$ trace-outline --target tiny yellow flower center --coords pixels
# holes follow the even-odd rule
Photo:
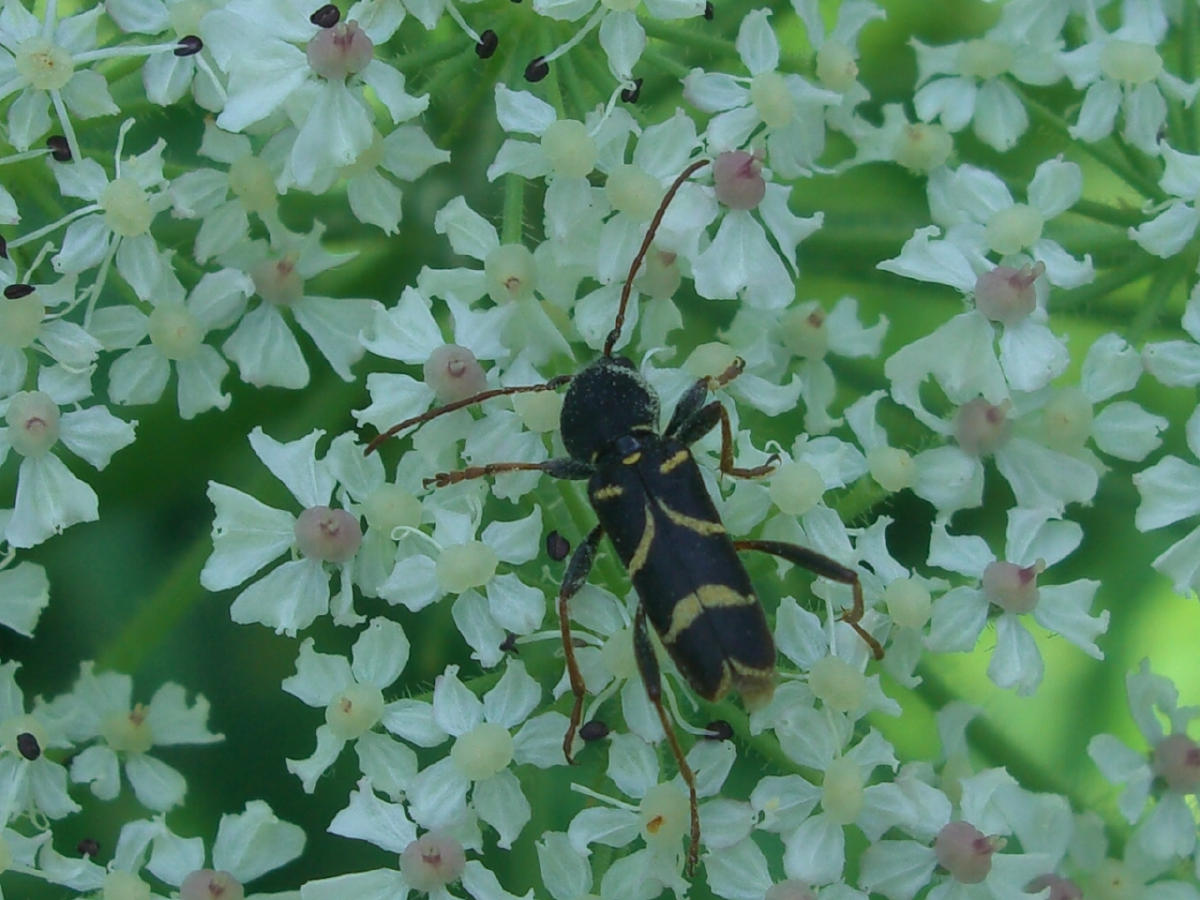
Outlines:
[[[751,101],[765,124],[770,128],[780,128],[790,123],[796,112],[796,105],[783,76],[775,71],[765,71],[753,78],[750,90]]]
[[[462,774],[474,781],[486,779],[505,769],[512,759],[514,743],[507,729],[498,724],[484,722],[476,726],[470,731],[456,739],[449,755]]]
[[[144,753],[154,745],[154,737],[147,721],[148,709],[144,704],[136,704],[132,710],[124,713],[118,712],[110,714],[101,725],[100,734],[114,751],[132,753]]]
[[[14,56],[14,61],[17,72],[36,90],[53,91],[62,89],[73,77],[74,65],[70,52],[39,35],[23,41],[17,46]]]
[[[344,740],[350,740],[360,737],[377,724],[382,717],[385,705],[382,691],[374,685],[357,683],[348,686],[332,699],[326,708],[326,722],[336,736]]]
[[[123,237],[136,237],[147,233],[154,214],[149,201],[149,195],[132,179],[125,177],[119,177],[110,182],[101,193],[99,204],[105,215],[105,222],[114,232]]]

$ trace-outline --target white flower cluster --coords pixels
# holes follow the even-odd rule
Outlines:
[[[513,897],[683,898],[697,880],[727,900],[1084,897],[1200,900],[1200,750],[1174,683],[1145,663],[1125,681],[1142,748],[1105,733],[1085,743],[1098,774],[1124,788],[1107,823],[1060,777],[1035,784],[978,735],[989,718],[946,689],[946,658],[982,654],[989,683],[1025,699],[1112,652],[1106,634],[1129,610],[1074,557],[1200,516],[1200,445],[1200,272],[1194,35],[1200,16],[1191,0],[1008,0],[954,43],[901,31],[888,3],[793,0],[763,8],[695,0],[533,0],[530,10],[450,0],[360,0],[347,8],[288,0],[113,0],[61,17],[55,0],[0,4],[0,172],[0,474],[0,628],[33,637],[56,580],[43,544],[100,517],[101,501],[74,459],[99,470],[136,441],[166,454],[161,408],[222,428],[234,403],[285,388],[310,412],[371,353],[366,403],[324,430],[273,417],[249,429],[249,449],[283,490],[256,476],[205,476],[215,516],[195,588],[228,596],[234,623],[268,625],[296,663],[282,690],[315,711],[310,756],[277,760],[307,794],[346,791],[345,808],[304,828],[370,844],[390,854],[368,871],[306,872],[286,898]],[[131,677],[83,661],[74,687],[26,702],[8,644],[0,652],[0,880],[10,873],[103,898],[244,898],[243,884],[300,856],[307,836],[258,799],[220,820],[212,848],[166,824],[187,798],[187,779],[157,749],[211,743],[208,701],[170,680],[139,704]],[[637,596],[605,543],[585,585],[599,533],[580,481],[598,460],[568,453],[561,434],[564,386],[601,353],[623,356],[662,404],[661,430],[684,431],[721,523],[676,513],[676,527],[775,554],[784,585],[797,558],[814,560],[813,600],[762,587],[779,664],[771,695],[753,710],[695,700],[695,683],[640,637],[643,608],[681,598]],[[125,786],[151,817],[121,822],[112,848],[62,846],[57,824]],[[1200,591],[1200,528],[1164,537],[1152,564],[1181,595]],[[934,703],[942,751],[924,761],[893,734],[911,693]],[[909,99],[876,71],[885,40],[915,73]],[[705,386],[720,394],[682,429],[672,413]],[[695,602],[716,656],[727,610]],[[647,524],[638,559],[663,549]],[[701,871],[687,864],[698,817]],[[222,442],[245,456],[245,428]],[[657,652],[662,699],[646,675]],[[147,406],[142,425],[113,409]],[[582,686],[582,717],[566,714]]]

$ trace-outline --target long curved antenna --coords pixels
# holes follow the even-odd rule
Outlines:
[[[556,389],[569,382],[573,376],[568,374],[556,376],[541,384],[494,389],[490,389],[460,400],[432,409],[423,414],[404,420],[381,433],[369,443],[363,452],[364,456],[371,454],[386,440],[404,430],[465,407],[495,397],[520,393],[539,392]]]
[[[619,307],[614,326],[607,337],[603,351],[604,357],[611,357],[613,349],[620,336],[623,325],[634,278],[646,255],[672,199],[684,182],[694,173],[711,162],[706,158],[691,163],[671,184],[651,221],[647,232],[638,252],[633,259],[627,278],[622,288]]]

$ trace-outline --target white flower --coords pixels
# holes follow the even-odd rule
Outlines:
[[[1165,259],[1178,254],[1191,240],[1200,221],[1200,214],[1196,207],[1196,199],[1200,192],[1200,156],[1178,151],[1163,140],[1159,145],[1164,165],[1160,187],[1173,198],[1155,208],[1155,217],[1141,225],[1129,229],[1129,237],[1148,252]]]
[[[379,595],[417,612],[445,595],[454,593],[453,616],[475,657],[485,665],[495,665],[503,655],[501,648],[507,632],[526,636],[540,626],[546,612],[544,592],[525,583],[514,571],[499,572],[501,562],[515,567],[537,556],[542,529],[541,509],[537,506],[523,519],[490,522],[476,539],[479,522],[478,506],[470,513],[458,512],[447,505],[431,504],[435,526],[432,538],[422,532],[410,533],[401,544],[401,555],[387,580],[378,586]]]
[[[1196,849],[1197,818],[1188,799],[1200,789],[1200,747],[1187,733],[1188,723],[1200,714],[1196,707],[1179,707],[1177,689],[1170,679],[1150,672],[1149,660],[1142,660],[1139,671],[1127,674],[1126,684],[1131,714],[1149,749],[1148,755],[1128,747],[1113,735],[1101,734],[1091,738],[1087,751],[1108,781],[1124,786],[1117,805],[1128,822],[1135,825],[1134,841],[1141,853],[1163,862],[1192,855]],[[1152,797],[1156,802],[1147,814],[1146,807]]]
[[[62,194],[92,202],[70,213],[63,221],[69,221],[60,250],[50,261],[58,273],[80,273],[115,258],[117,272],[142,297],[160,280],[165,262],[150,229],[157,214],[169,206],[162,155],[167,143],[161,138],[141,154],[123,157],[124,137],[135,122],[128,120],[122,124],[114,152],[114,175],[111,180],[98,163],[90,159],[52,164],[52,169]]]
[[[680,777],[662,782],[657,754],[652,746],[636,735],[617,735],[611,737],[607,775],[623,794],[636,800],[636,805],[575,786],[577,790],[607,804],[584,809],[573,817],[567,831],[570,845],[579,855],[591,855],[590,845],[596,843],[622,851],[603,877],[601,893],[619,897],[654,899],[668,888],[680,894],[688,889],[682,874],[690,832],[689,794]],[[688,753],[686,759],[695,777],[698,798],[711,798],[699,805],[702,822],[714,815],[723,827],[702,828],[701,837],[706,850],[731,847],[749,835],[754,819],[743,803],[739,814],[729,808],[728,802],[717,796],[736,758],[736,749],[730,741],[698,741]],[[627,846],[640,839],[646,846],[631,852]]]
[[[119,112],[110,95],[104,77],[93,69],[75,69],[95,55],[107,55],[96,51],[98,21],[104,9],[98,5],[60,21],[56,19],[57,5],[52,3],[45,7],[45,21],[41,22],[18,0],[6,0],[0,19],[0,42],[7,52],[0,54],[0,100],[20,91],[9,107],[6,139],[20,150],[25,150],[51,127],[49,108],[53,102],[73,158],[77,163],[83,159],[67,110],[82,119]]]
[[[207,492],[216,509],[213,531],[214,548],[201,573],[201,584],[212,592],[240,585],[277,557],[289,551],[300,557],[287,561],[241,591],[231,607],[231,618],[241,624],[256,622],[273,627],[277,632],[294,635],[331,609],[328,564],[336,571],[341,586],[331,602],[335,624],[352,625],[362,621],[353,608],[353,562],[363,537],[358,519],[344,510],[329,507],[336,484],[328,462],[315,457],[316,443],[325,432],[317,430],[294,442],[279,443],[255,427],[248,439],[263,464],[282,482],[305,509],[299,516],[267,506],[243,492],[211,481]]]
[[[980,316],[999,332],[999,365],[1009,386],[1020,391],[1038,390],[1064,371],[1069,360],[1065,340],[1053,334],[1046,324],[1048,317],[1045,307],[1048,289],[1040,275],[1046,270],[1043,262],[1031,267],[1022,257],[1009,257],[1007,265],[995,266],[981,254],[964,226],[952,227],[941,241],[936,225],[918,229],[895,258],[878,263],[878,268],[910,278],[952,286],[972,300],[976,309],[957,318]],[[930,334],[898,352],[887,365],[897,367],[907,354],[932,355],[931,345],[947,346],[957,340],[946,336],[961,333],[966,324],[952,319]],[[994,351],[986,362],[977,359],[974,364],[992,367],[997,363]]]
[[[44,355],[55,361],[63,370],[74,373],[90,372],[101,348],[100,341],[81,326],[67,320],[64,314],[79,302],[77,279],[74,275],[66,275],[51,283],[17,281],[6,267],[0,266],[0,285],[3,289],[3,299],[0,303],[0,398],[19,391],[25,382],[30,360]]]
[[[23,814],[59,819],[82,809],[67,792],[67,769],[48,754],[47,750],[70,752],[74,748],[66,733],[66,724],[46,704],[38,704],[33,713],[26,713],[24,699],[15,677],[19,662],[3,661],[0,665],[0,783],[4,805],[0,812],[0,821],[7,823]]]
[[[57,698],[50,706],[65,722],[72,740],[80,743],[100,739],[76,754],[71,761],[71,780],[90,784],[93,794],[106,801],[117,798],[120,788],[119,767],[123,761],[125,774],[137,799],[148,808],[160,812],[182,803],[187,788],[182,773],[148,753],[155,747],[212,743],[223,739],[223,735],[207,731],[208,701],[199,694],[189,707],[184,687],[171,682],[161,685],[147,704],[132,702],[132,678],[117,672],[96,673],[92,661],[82,663],[79,677],[69,693]]]
[[[1070,256],[1059,243],[1043,235],[1046,224],[1073,206],[1082,195],[1083,175],[1079,165],[1058,158],[1042,161],[1029,183],[1026,203],[1016,202],[1004,182],[995,174],[971,165],[962,165],[957,169],[941,168],[929,173],[928,194],[932,220],[945,227],[961,226],[958,242],[973,248],[976,253],[998,255],[1002,266],[1018,254],[1026,253],[1045,266],[1046,277],[1055,287],[1072,288],[1090,282],[1094,276],[1090,254],[1085,254],[1082,260]]]
[[[1060,64],[1075,88],[1087,90],[1075,124],[1069,128],[1071,136],[1093,143],[1111,134],[1118,110],[1124,115],[1122,137],[1146,154],[1155,155],[1159,148],[1159,132],[1166,120],[1167,108],[1164,94],[1186,106],[1194,100],[1198,86],[1184,81],[1166,70],[1158,48],[1165,38],[1168,24],[1165,14],[1157,3],[1123,4],[1123,23],[1115,32],[1106,31],[1091,4],[1085,7],[1085,24],[1089,41],[1078,48],[1059,55]]]
[[[769,10],[752,10],[741,21],[736,44],[739,55],[750,76],[738,76],[693,69],[684,80],[684,99],[703,112],[715,114],[704,132],[712,153],[744,148],[755,130],[765,125],[767,161],[773,170],[789,180],[806,175],[824,150],[825,138],[825,108],[841,106],[844,97],[838,91],[814,86],[799,75],[780,73],[780,51],[778,39],[768,23]]]
[[[181,418],[190,419],[211,408],[224,410],[230,405],[230,395],[221,392],[221,382],[230,368],[218,352],[204,341],[209,332],[235,322],[244,308],[246,298],[255,288],[246,274],[230,269],[205,274],[188,294],[170,266],[161,267],[161,280],[145,298],[153,308],[148,316],[132,306],[114,306],[98,310],[92,321],[92,331],[109,350],[126,349],[113,363],[109,375],[109,397],[117,404],[147,404],[156,402],[165,390],[173,363],[177,376],[177,402]]]
[[[458,667],[451,665],[435,680],[432,717],[437,726],[454,740],[448,755],[419,772],[409,783],[406,793],[415,822],[427,828],[456,828],[474,814],[497,831],[499,847],[508,849],[531,817],[531,808],[511,765],[529,762],[543,768],[563,762],[561,748],[549,758],[545,758],[537,741],[531,743],[526,735],[546,731],[539,719],[525,721],[541,701],[542,689],[518,660],[509,660],[498,683],[479,700],[457,677]],[[561,716],[555,715],[552,720],[566,728]]]
[[[1000,152],[1011,149],[1028,127],[1028,117],[1021,98],[1004,77],[1008,75],[1025,84],[1051,85],[1063,76],[1056,55],[1062,44],[1060,34],[1068,12],[1066,5],[1023,1],[1005,5],[999,22],[980,38],[934,47],[912,39],[918,66],[917,90],[913,101],[918,117],[927,122],[937,119],[952,132],[958,132],[971,123],[976,137]]]
[[[48,844],[39,856],[49,879],[81,891],[139,897],[159,897],[137,874],[144,868],[159,880],[180,890],[181,896],[242,896],[244,884],[299,857],[307,840],[301,827],[278,819],[265,801],[251,800],[242,813],[222,815],[211,853],[211,868],[205,866],[206,852],[203,838],[183,838],[168,828],[163,817],[129,822],[123,825],[108,869],[89,860],[60,856]]]
[[[94,491],[71,472],[52,450],[59,443],[98,469],[105,468],[114,453],[133,442],[136,422],[123,422],[101,406],[62,412],[54,397],[42,391],[22,391],[0,402],[8,426],[0,432],[0,465],[7,458],[10,448],[21,458],[13,510],[4,531],[4,537],[13,547],[33,547],[69,526],[98,519],[98,499]],[[79,398],[64,398],[73,403]]]
[[[1059,634],[1098,660],[1104,657],[1094,639],[1106,630],[1110,615],[1105,609],[1096,617],[1087,613],[1100,582],[1084,578],[1061,585],[1038,584],[1045,570],[1072,552],[1083,538],[1082,528],[1075,522],[1056,520],[1045,511],[1016,508],[1009,510],[1004,560],[997,560],[981,537],[949,535],[942,524],[934,524],[928,563],[978,580],[973,584],[950,589],[934,602],[928,646],[938,652],[973,650],[994,605],[1000,612],[996,618],[997,644],[988,669],[989,677],[1002,688],[1015,688],[1020,694],[1032,694],[1043,680],[1044,664],[1033,637],[1025,628],[1019,616],[1031,613],[1040,626]]]
[[[275,235],[269,245],[262,241],[247,241],[220,257],[221,264],[240,269],[252,278],[260,302],[246,313],[221,349],[238,367],[242,380],[257,386],[268,385],[297,389],[309,384],[310,371],[288,321],[289,317],[306,332],[337,374],[347,382],[353,378],[350,368],[365,353],[359,337],[380,307],[378,300],[363,298],[337,298],[310,294],[304,282],[354,257],[354,253],[330,254],[320,246],[325,227],[317,223],[310,233]]]
[[[375,729],[391,715],[382,692],[398,679],[408,660],[410,644],[400,624],[380,618],[371,620],[352,648],[350,663],[338,655],[316,653],[313,638],[306,639],[301,646],[294,675],[283,680],[282,688],[312,707],[325,708],[325,721],[316,730],[316,748],[310,759],[286,761],[288,770],[300,778],[306,792],[312,793],[318,779],[335,761],[347,743],[354,742],[360,769],[374,784],[393,795],[402,793],[417,770],[417,760],[412,750]]]
[[[308,189],[325,171],[353,164],[372,143],[374,135],[373,112],[362,94],[369,86],[395,123],[410,119],[425,109],[429,98],[408,96],[403,75],[374,57],[374,46],[389,40],[401,21],[402,15],[374,16],[365,3],[350,9],[347,19],[322,28],[311,22],[312,7],[300,0],[272,4],[263,0],[237,0],[204,16],[200,31],[220,67],[229,75],[229,97],[216,123],[228,131],[242,131],[282,108],[298,129],[287,157],[291,176],[299,187]],[[361,24],[354,16],[364,14]]]

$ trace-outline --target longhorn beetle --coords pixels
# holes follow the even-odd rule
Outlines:
[[[574,701],[563,749],[569,763],[582,716],[585,684],[576,660],[569,627],[568,602],[586,581],[603,534],[608,534],[639,596],[633,636],[636,664],[689,793],[691,830],[686,867],[690,876],[698,860],[700,831],[695,780],[663,703],[659,664],[646,625],[648,619],[685,680],[704,700],[715,701],[736,690],[750,708],[768,703],[775,688],[775,649],[772,633],[737,551],[755,550],[777,555],[821,576],[851,586],[854,605],[841,616],[881,659],[883,647],[858,624],[864,612],[861,584],[855,571],[802,546],[769,540],[733,540],[728,536],[688,447],[719,425],[721,429],[720,473],[754,479],[773,471],[775,459],[754,468],[734,467],[731,425],[725,408],[707,395],[737,377],[745,365],[739,358],[720,375],[699,379],[680,399],[665,430],[658,432],[660,400],[629,359],[612,353],[621,333],[634,279],[675,192],[709,160],[698,160],[686,168],[670,186],[650,224],[621,291],[617,315],[600,357],[573,375],[561,375],[540,384],[488,390],[403,421],[377,436],[364,451],[369,453],[394,434],[444,414],[493,397],[551,390],[567,385],[559,428],[568,456],[540,462],[496,462],[438,474],[424,482],[441,488],[465,480],[524,470],[537,470],[559,479],[586,480],[589,500],[599,522],[572,553],[558,594],[558,610],[564,655]]]

